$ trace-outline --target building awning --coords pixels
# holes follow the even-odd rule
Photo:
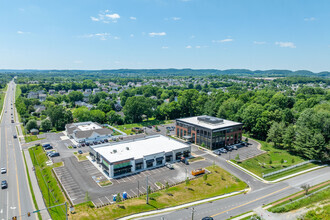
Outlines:
[[[186,135],[182,137],[185,139],[191,139],[193,137],[190,135]]]
[[[146,160],[146,163],[150,163],[154,162],[154,159],[149,159],[151,160]]]
[[[162,157],[158,157],[160,158],[156,158],[156,161],[161,161],[165,158]]]

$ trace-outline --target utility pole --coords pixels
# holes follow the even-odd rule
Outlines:
[[[149,198],[148,197],[149,195],[147,194],[149,194],[148,190],[149,192],[148,187],[148,175],[146,178],[146,188],[147,192],[146,197],[146,204],[148,204],[148,200]]]
[[[195,211],[193,206],[192,208],[192,210],[191,215],[192,213],[191,219],[193,220],[194,218],[194,213]]]

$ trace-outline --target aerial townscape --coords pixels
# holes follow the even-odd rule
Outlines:
[[[64,220],[133,219],[168,220],[222,220],[226,219],[245,220],[330,220],[330,28],[329,1],[302,1],[190,0],[161,0],[33,1],[14,0],[0,2],[0,169],[0,220]]]

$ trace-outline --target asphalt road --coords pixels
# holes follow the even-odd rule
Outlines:
[[[301,190],[300,186],[306,183],[307,184],[314,185],[329,180],[330,172],[330,167],[320,169],[274,184],[270,184],[246,194],[242,194],[235,196],[199,205],[193,207],[194,209],[194,219],[198,220],[204,218],[202,217],[210,216],[216,219],[226,219],[252,210],[265,204],[270,203],[297,192]],[[173,219],[180,220],[185,220],[192,219],[192,208],[188,208],[167,213],[146,217],[141,219],[169,220]]]
[[[17,134],[16,127],[17,123],[11,123],[12,118],[16,116],[14,103],[15,101],[15,86],[14,82],[10,82],[8,85],[7,95],[3,107],[4,108],[3,115],[0,125],[0,140],[1,146],[0,153],[0,167],[3,167],[7,169],[7,174],[0,174],[0,180],[7,180],[9,188],[0,190],[0,219],[12,219],[13,216],[17,216],[17,219],[37,219],[33,213],[29,218],[26,213],[34,211],[33,204],[28,186],[27,176],[25,169],[24,161],[20,145],[18,139],[14,139],[12,135]]]

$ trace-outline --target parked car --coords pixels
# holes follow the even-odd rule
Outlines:
[[[237,146],[236,145],[232,145],[234,146],[231,146],[232,150],[237,150]]]
[[[78,152],[79,154],[83,154],[82,150],[79,150]]]
[[[228,151],[232,151],[232,147],[230,146],[225,146],[225,149]]]
[[[7,172],[6,168],[1,168],[1,174],[5,174]]]
[[[4,179],[1,183],[1,188],[4,189],[8,187],[7,181],[5,180]]]
[[[85,147],[85,143],[82,143],[81,146],[84,147]]]
[[[90,144],[88,143],[86,143],[86,146],[90,146]]]
[[[227,150],[223,148],[221,148],[218,150],[222,153],[227,153]]]
[[[174,169],[173,165],[170,163],[166,162],[165,165],[166,167],[170,169]]]
[[[99,141],[102,143],[105,143],[104,140]]]
[[[50,146],[50,144],[43,144],[42,147],[44,148],[48,146]]]
[[[108,139],[104,139],[105,142],[108,142]]]
[[[217,155],[221,155],[221,154],[220,150],[216,150],[212,152]]]
[[[48,156],[52,157],[56,157],[61,155],[57,152],[53,153],[52,153]]]
[[[16,133],[14,136],[13,134],[13,138],[16,139],[17,137]]]
[[[49,146],[43,148],[46,150],[54,149],[53,148],[53,147],[49,145]]]

